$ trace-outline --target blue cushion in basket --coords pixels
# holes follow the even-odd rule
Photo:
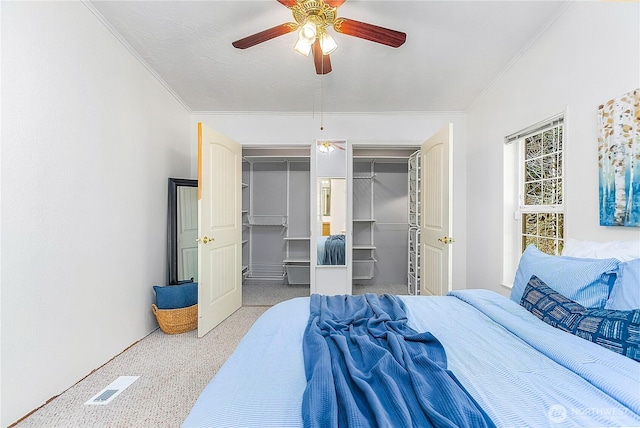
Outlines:
[[[156,306],[160,309],[174,309],[188,307],[197,304],[198,288],[197,283],[192,282],[177,285],[159,286],[152,286],[156,294]]]

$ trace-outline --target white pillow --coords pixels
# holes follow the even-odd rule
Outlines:
[[[572,239],[569,238],[564,240],[563,256],[582,258],[600,259],[615,258],[621,261],[628,261],[634,259],[640,258],[640,239],[638,240],[600,242]]]

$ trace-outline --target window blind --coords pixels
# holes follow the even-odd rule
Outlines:
[[[505,144],[510,144],[514,142],[530,136],[531,135],[538,133],[544,130],[564,123],[564,115],[560,114],[550,118],[528,127],[515,133],[509,135],[505,137]]]

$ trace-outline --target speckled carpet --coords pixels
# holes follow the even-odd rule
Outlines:
[[[233,351],[255,320],[271,306],[290,298],[309,295],[309,286],[284,285],[274,282],[250,282],[243,285],[243,306],[204,337],[198,340],[196,331],[175,335],[168,335],[159,330],[154,331],[81,381],[34,412],[14,426],[20,428],[75,428],[104,427],[115,428],[180,427],[200,393]],[[140,376],[138,380],[108,404],[99,406],[83,404],[120,376]],[[354,286],[354,294],[369,292],[380,294],[406,294],[406,285],[396,286]]]

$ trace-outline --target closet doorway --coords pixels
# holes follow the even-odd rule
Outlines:
[[[411,176],[409,162],[412,154],[421,153],[416,160],[422,175],[420,198],[422,206],[419,225],[422,238],[415,253],[420,255],[419,278],[419,293],[425,295],[444,295],[451,289],[451,249],[453,224],[451,220],[452,124],[448,125],[420,146],[386,146],[358,143],[353,145],[353,199],[353,254],[353,294],[371,293],[417,294],[411,278],[410,224],[415,221],[415,210],[411,209]],[[310,255],[310,145],[277,147],[243,147],[242,180],[242,272],[244,305],[272,305],[290,298],[309,295]]]
[[[408,211],[410,196],[408,181],[408,162],[411,155],[419,150],[419,146],[381,146],[362,144],[353,144],[353,172],[352,176],[353,190],[353,222],[352,226],[353,236],[352,256],[353,270],[353,294],[373,293],[378,294],[409,294],[408,285],[408,244],[409,216]]]
[[[452,173],[453,125],[449,123],[419,146],[381,146],[361,144],[353,144],[353,295],[368,292],[402,294],[442,295],[450,291],[452,282],[451,247],[455,240],[452,235]]]
[[[295,146],[243,147],[242,182],[242,216],[243,222],[242,245],[243,305],[269,306],[294,297],[309,296],[310,292],[310,146]]]

